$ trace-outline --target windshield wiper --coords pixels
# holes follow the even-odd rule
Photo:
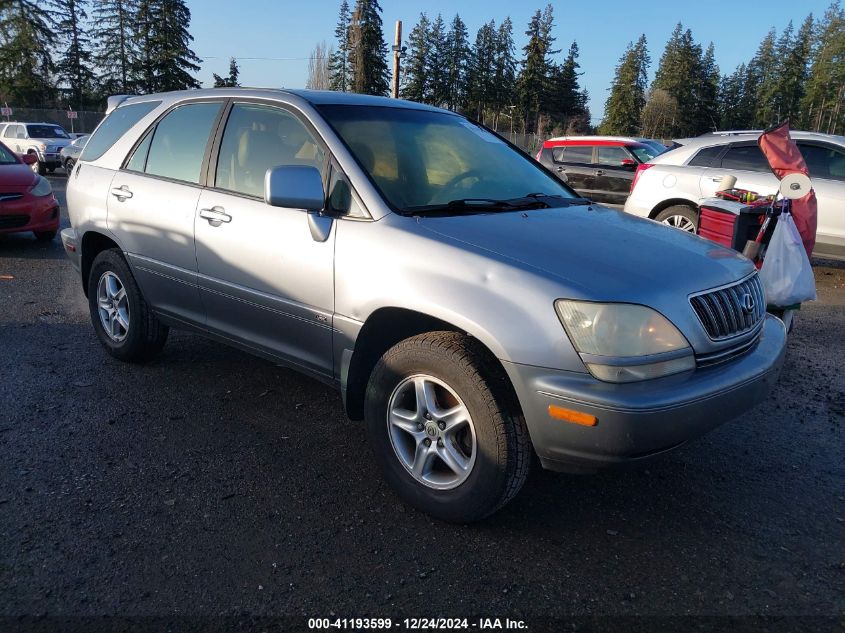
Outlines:
[[[428,205],[417,207],[412,207],[407,210],[411,215],[434,214],[447,214],[451,212],[472,213],[480,213],[500,211],[512,211],[529,209],[546,208],[550,207],[547,203],[538,199],[518,198],[510,200],[481,198],[465,198],[450,201],[444,204]]]

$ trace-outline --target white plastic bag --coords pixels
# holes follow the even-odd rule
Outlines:
[[[813,272],[801,239],[790,213],[784,213],[779,217],[771,240],[765,255],[760,275],[768,306],[785,307],[816,299],[816,290]]]

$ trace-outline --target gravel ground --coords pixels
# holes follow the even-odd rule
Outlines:
[[[0,239],[0,616],[111,615],[154,616],[205,615],[411,616],[740,615],[844,617],[845,611],[845,374],[845,263],[815,262],[820,301],[806,305],[797,318],[779,387],[765,405],[637,471],[578,477],[534,471],[519,498],[489,520],[466,528],[439,523],[402,505],[376,473],[361,427],[345,418],[337,392],[297,374],[191,334],[173,333],[162,357],[146,366],[124,365],[105,355],[94,337],[80,283],[57,240],[45,247],[24,234]]]

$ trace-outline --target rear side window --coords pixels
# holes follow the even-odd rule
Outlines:
[[[210,103],[193,103],[177,107],[163,118],[157,125],[153,133],[146,160],[145,173],[192,183],[199,183],[204,155],[212,129],[222,105],[219,101]]]
[[[96,130],[85,147],[80,157],[81,161],[92,161],[99,158],[121,137],[134,125],[159,105],[161,101],[151,101],[134,104],[125,105],[114,110],[102,123]]]
[[[748,145],[744,146],[731,146],[721,162],[721,167],[725,169],[731,169],[760,172],[771,172],[771,169],[760,149],[757,145]]]
[[[717,167],[718,165],[717,160],[724,148],[723,146],[715,146],[701,149],[688,163],[689,166],[710,167]]]
[[[555,162],[566,163],[592,164],[592,158],[593,146],[578,145],[578,146],[557,147],[553,149],[553,158]]]

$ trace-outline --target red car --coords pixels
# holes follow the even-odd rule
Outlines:
[[[48,179],[34,172],[30,165],[38,160],[34,154],[27,154],[21,158],[0,142],[0,234],[32,231],[39,241],[50,241],[57,235],[60,220],[59,205]]]

